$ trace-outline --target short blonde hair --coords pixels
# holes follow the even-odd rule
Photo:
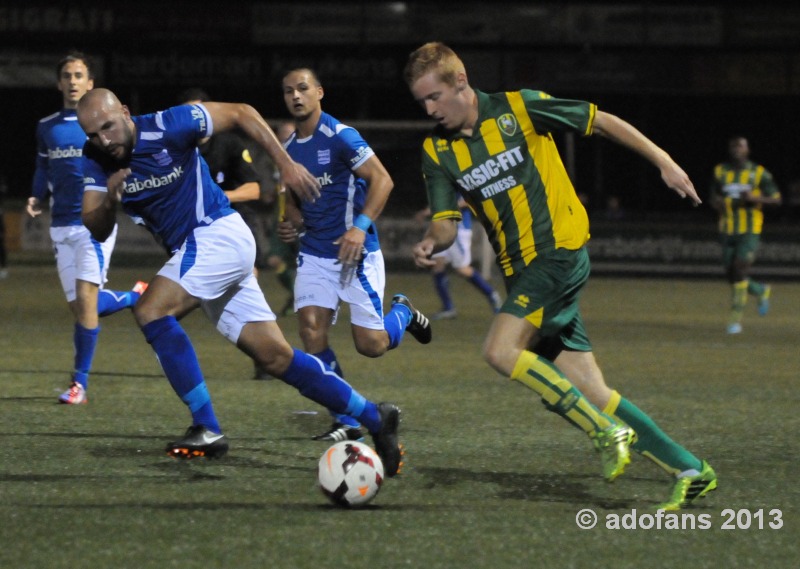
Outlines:
[[[466,73],[465,67],[463,63],[453,50],[443,43],[439,42],[429,42],[420,47],[410,54],[403,73],[406,83],[410,87],[421,77],[436,70],[439,80],[451,86],[455,86],[458,73]]]

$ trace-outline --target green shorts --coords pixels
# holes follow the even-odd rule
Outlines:
[[[536,257],[521,273],[506,279],[507,297],[500,311],[527,320],[539,330],[541,339],[534,352],[552,361],[563,349],[588,352],[592,350],[579,309],[579,295],[590,274],[590,264],[587,249],[584,247],[576,251],[561,249]]]
[[[755,260],[756,252],[759,246],[760,240],[760,235],[756,234],[749,233],[737,235],[722,235],[721,240],[723,251],[723,263],[725,267],[730,267],[736,261],[743,261],[752,264]]]

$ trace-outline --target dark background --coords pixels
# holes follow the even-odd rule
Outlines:
[[[36,121],[60,108],[61,98],[55,87],[55,63],[72,47],[93,54],[99,67],[95,85],[112,88],[136,115],[175,105],[179,92],[189,86],[203,86],[216,100],[249,102],[270,120],[286,118],[279,84],[284,70],[301,64],[316,68],[326,89],[325,110],[360,129],[387,165],[400,189],[419,187],[418,146],[425,117],[411,99],[400,75],[409,52],[428,40],[446,41],[464,59],[472,85],[486,91],[528,87],[547,91],[557,97],[588,99],[633,123],[682,164],[703,194],[714,164],[726,158],[726,141],[734,133],[749,137],[753,158],[771,170],[787,200],[775,218],[791,221],[797,217],[790,197],[800,175],[798,144],[800,140],[800,8],[768,3],[755,5],[721,2],[556,2],[293,2],[46,2],[5,2],[0,9],[0,104],[3,128],[0,138],[1,172],[8,177],[13,198],[27,197],[34,165]],[[576,140],[572,155],[559,139],[578,190],[588,197],[590,210],[602,209],[608,195],[619,195],[625,209],[653,216],[686,210],[685,204],[661,188],[657,171],[635,155],[597,137]],[[422,191],[394,192],[389,207],[399,213],[425,204]],[[412,126],[398,127],[393,121],[415,121]]]

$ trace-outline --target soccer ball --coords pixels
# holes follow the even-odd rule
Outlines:
[[[343,441],[335,444],[326,450],[320,459],[318,470],[318,483],[323,493],[335,504],[348,507],[358,507],[366,504],[375,497],[381,487],[384,477],[384,468],[381,460],[375,451],[366,444],[355,441]]]

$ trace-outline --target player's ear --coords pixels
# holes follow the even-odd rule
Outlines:
[[[321,86],[319,87],[318,88],[318,100],[322,100],[324,97],[324,90]]]
[[[456,81],[455,83],[456,89],[460,92],[465,90],[468,85],[467,77],[464,72],[459,72],[456,77]]]
[[[123,115],[126,119],[130,119],[131,115],[128,107],[126,106],[128,105],[121,105],[121,110],[122,108]]]

